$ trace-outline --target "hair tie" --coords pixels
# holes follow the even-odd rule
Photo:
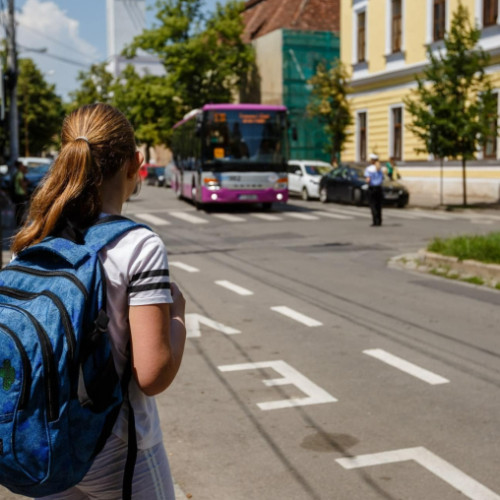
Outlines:
[[[84,136],[79,136],[75,138],[75,142],[76,141],[80,139],[84,140],[88,144],[90,145],[90,143],[88,139]]]

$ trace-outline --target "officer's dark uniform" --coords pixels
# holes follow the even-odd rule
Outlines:
[[[369,201],[372,214],[373,226],[382,226],[382,210],[383,192],[382,190],[383,174],[382,170],[376,168],[375,163],[379,158],[375,155],[371,155],[370,158],[372,162],[365,170],[365,178],[367,179],[369,194]]]

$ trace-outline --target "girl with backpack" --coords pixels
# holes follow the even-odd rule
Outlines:
[[[146,227],[135,227],[103,248],[98,254],[106,277],[108,329],[114,363],[119,376],[123,375],[130,357],[128,345],[131,351],[132,373],[127,394],[134,414],[138,450],[132,486],[133,499],[175,500],[174,490],[154,396],[164,391],[173,381],[180,367],[186,336],[184,317],[186,301],[178,287],[170,282],[166,249],[159,236]],[[33,197],[25,223],[14,238],[12,250],[15,255],[49,236],[72,235],[77,238],[79,233],[106,216],[120,216],[123,205],[137,187],[139,169],[143,161],[143,155],[137,151],[132,127],[123,114],[111,106],[101,103],[84,106],[70,114],[63,122],[61,151],[43,184]],[[54,500],[80,500],[93,498],[113,500],[122,498],[122,486],[128,447],[128,406],[123,404],[109,437],[82,481],[64,492],[39,498]]]

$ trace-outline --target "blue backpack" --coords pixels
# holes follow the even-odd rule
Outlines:
[[[43,496],[60,492],[78,483],[85,475],[110,434],[127,391],[131,371],[130,362],[121,381],[115,370],[107,329],[106,296],[104,271],[97,254],[107,244],[139,224],[120,216],[107,216],[83,232],[68,227],[61,235],[49,237],[23,251],[0,272],[0,483],[15,493],[28,496]],[[133,413],[130,406],[129,448],[125,473],[123,497],[130,498],[133,471],[137,449]]]

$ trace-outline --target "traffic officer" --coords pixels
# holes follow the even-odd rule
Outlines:
[[[369,196],[369,200],[373,221],[372,226],[382,226],[382,203],[383,197],[382,184],[384,176],[378,156],[373,153],[369,155],[370,163],[365,170],[364,174],[365,180],[368,185]]]

